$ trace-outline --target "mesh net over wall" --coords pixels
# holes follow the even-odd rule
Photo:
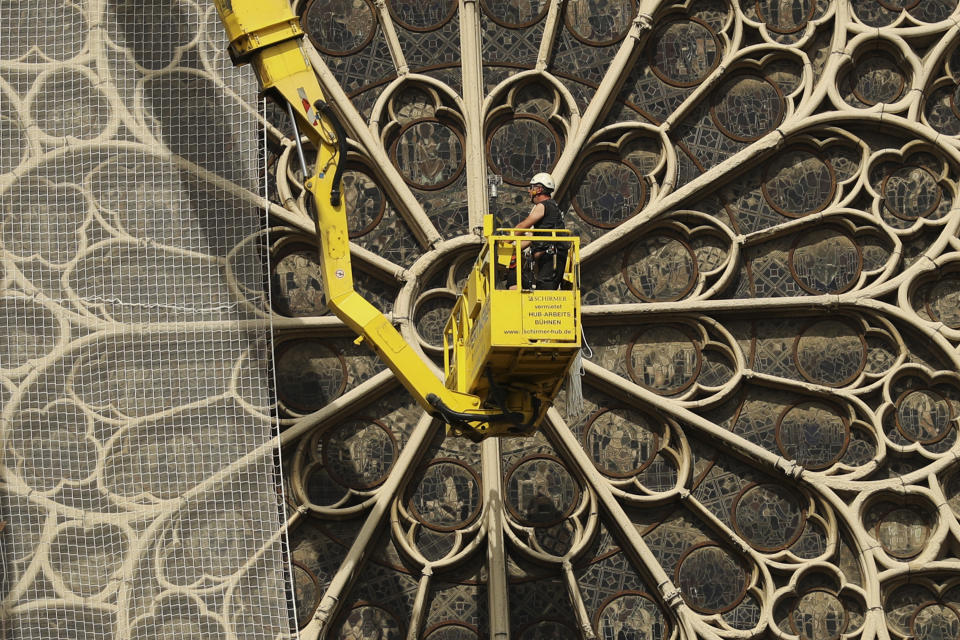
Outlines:
[[[0,2],[0,341],[2,584],[1,637],[20,639],[272,639],[290,634],[272,393],[260,131],[255,80],[249,69],[235,70],[225,54],[220,24],[211,3],[30,0]]]

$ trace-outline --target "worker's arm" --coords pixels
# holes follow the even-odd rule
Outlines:
[[[526,218],[514,228],[523,229],[531,228],[545,216],[545,208],[542,203],[536,203]],[[532,243],[529,241],[523,241],[521,244],[521,249],[525,249]]]
[[[514,228],[522,229],[531,228],[545,216],[545,208],[542,203],[536,203],[527,217]]]

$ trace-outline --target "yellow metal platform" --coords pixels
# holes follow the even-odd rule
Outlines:
[[[528,433],[536,428],[559,389],[581,345],[579,277],[579,238],[564,230],[499,229],[489,234],[445,329],[445,366],[447,387],[476,395],[489,407],[535,415],[533,423],[509,428],[504,435]],[[534,259],[529,250],[525,256],[522,246],[531,242],[548,242],[565,249],[556,253],[565,256],[557,267],[563,273],[557,290],[523,289],[521,275]]]

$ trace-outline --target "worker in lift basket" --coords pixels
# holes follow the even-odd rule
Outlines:
[[[527,250],[521,279],[523,289],[554,290],[559,289],[570,243],[562,242],[528,241],[521,245]],[[552,198],[556,183],[548,173],[538,173],[530,181],[528,190],[533,207],[527,217],[516,226],[521,229],[531,228],[538,229],[564,229],[563,214],[557,203]]]

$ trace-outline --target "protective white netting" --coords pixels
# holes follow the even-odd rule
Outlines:
[[[0,0],[0,396],[2,593],[0,637],[109,639],[276,638],[290,634],[282,528],[283,514],[274,436],[266,242],[261,201],[264,185],[256,80],[248,69],[232,69],[213,4],[183,0],[125,1]]]

